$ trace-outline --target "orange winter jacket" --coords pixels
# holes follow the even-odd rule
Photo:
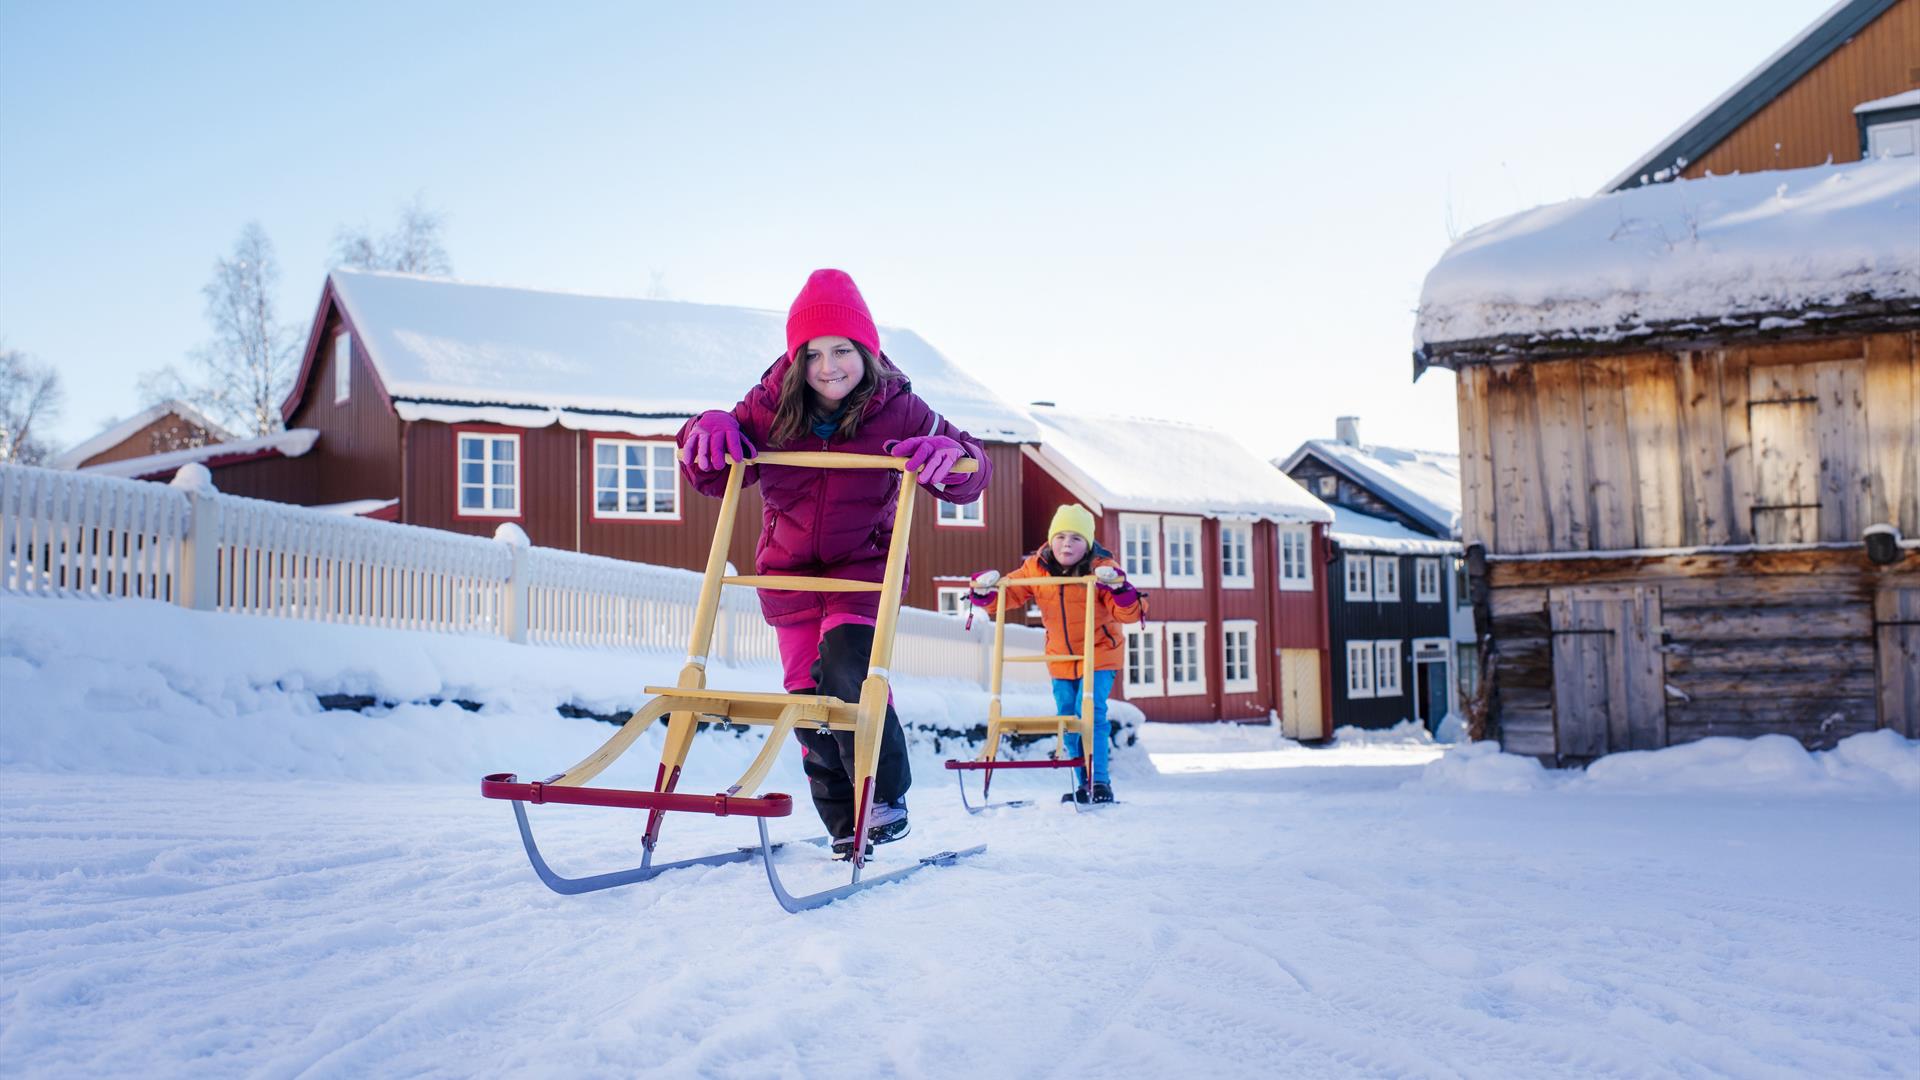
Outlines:
[[[1045,546],[1028,558],[1019,569],[1007,575],[1006,604],[1009,613],[1021,612],[1031,602],[1042,612],[1048,653],[1084,654],[1081,639],[1084,631],[1087,588],[1082,585],[1018,585],[1020,578],[1074,576],[1059,569]],[[1118,626],[1143,620],[1146,610],[1146,597],[1124,580],[1117,593],[1131,600],[1123,604],[1116,599],[1116,591],[1096,587],[1094,670],[1122,670],[1124,637]],[[1048,664],[1049,674],[1056,679],[1081,678],[1081,663],[1068,661]],[[1086,573],[1098,566],[1121,566],[1104,548],[1095,546]]]

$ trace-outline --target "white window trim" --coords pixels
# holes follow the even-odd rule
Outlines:
[[[351,396],[352,370],[352,333],[341,329],[333,337],[334,389],[334,404],[348,403]]]
[[[1166,588],[1202,588],[1204,583],[1205,560],[1203,519],[1195,517],[1168,517],[1162,518],[1161,569],[1162,586]],[[1176,529],[1184,533],[1191,530],[1193,574],[1175,575],[1172,555],[1173,547],[1172,537]]]
[[[936,525],[940,527],[971,528],[983,528],[987,525],[984,520],[984,509],[985,499],[984,495],[971,503],[958,504],[936,499],[937,507],[935,519]]]
[[[1120,682],[1125,695],[1129,699],[1164,696],[1165,692],[1163,647],[1165,638],[1159,623],[1137,623],[1123,626],[1123,672]],[[1150,649],[1154,658],[1153,680],[1136,683],[1132,682],[1132,657],[1135,651],[1133,643],[1136,638],[1145,639],[1141,649]]]
[[[1369,601],[1373,599],[1372,574],[1372,556],[1363,553],[1349,551],[1343,555],[1343,578],[1345,587],[1344,598],[1348,601]]]
[[[1373,699],[1374,656],[1373,641],[1347,641],[1346,646],[1346,695],[1349,700]]]
[[[1207,693],[1206,645],[1208,641],[1207,623],[1203,621],[1170,621],[1163,624],[1166,636],[1164,652],[1164,682],[1166,696],[1193,696]],[[1176,683],[1173,677],[1173,638],[1174,633],[1188,635],[1193,647],[1195,679],[1190,683]]]
[[[1313,591],[1311,526],[1283,526],[1276,527],[1276,566],[1278,578],[1278,586],[1281,591]],[[1301,572],[1298,576],[1290,576],[1288,570],[1291,564],[1287,560],[1287,539],[1290,535],[1299,538],[1299,568]]]
[[[1374,556],[1373,561],[1372,584],[1373,599],[1377,601],[1398,601],[1401,596],[1399,578],[1400,561],[1398,556]]]
[[[967,586],[938,586],[937,590],[936,609],[940,614],[959,616],[963,616],[969,611],[971,604],[970,595],[971,589]],[[954,602],[954,606],[950,611],[945,604],[951,598]]]
[[[1223,672],[1222,677],[1223,691],[1231,693],[1251,693],[1258,692],[1260,680],[1260,668],[1258,644],[1258,622],[1254,620],[1227,620],[1223,622],[1222,637]],[[1245,680],[1232,678],[1232,666],[1228,659],[1227,639],[1229,635],[1245,632],[1246,638],[1245,658],[1249,677]]]
[[[521,519],[524,513],[524,486],[523,481],[524,447],[520,434],[514,433],[475,430],[457,432],[455,465],[456,475],[455,507],[457,517],[470,518]],[[463,452],[464,445],[468,439],[485,441],[487,450],[481,459],[484,479],[480,486],[491,504],[493,489],[498,486],[491,481],[492,468],[496,464],[491,457],[491,444],[498,440],[511,440],[514,445],[513,470],[513,508],[503,509],[490,506],[482,508],[467,508],[463,495],[464,489],[470,485],[464,482],[460,473],[467,461]]]
[[[1438,602],[1442,600],[1441,579],[1441,561],[1436,558],[1420,558],[1415,560],[1416,576],[1416,602]]]
[[[1377,640],[1373,642],[1374,670],[1373,690],[1375,698],[1398,697],[1403,694],[1401,669],[1404,661],[1404,651],[1400,640]],[[1392,664],[1383,671],[1389,649],[1392,655]],[[1392,676],[1392,685],[1388,685],[1384,676],[1389,670]]]
[[[1221,556],[1221,588],[1226,589],[1250,589],[1254,588],[1253,549],[1253,530],[1250,523],[1221,521],[1219,525]],[[1229,537],[1238,537],[1242,573],[1230,576],[1227,572],[1226,554]]]
[[[1138,586],[1151,588],[1160,586],[1163,549],[1160,536],[1160,518],[1156,515],[1123,513],[1119,515],[1120,537],[1120,554],[1122,565],[1129,579]],[[1140,571],[1129,559],[1127,550],[1129,525],[1143,530],[1152,547],[1151,555],[1152,571]]]
[[[590,467],[589,513],[593,520],[628,520],[677,521],[681,519],[681,508],[683,504],[682,479],[676,452],[668,454],[673,486],[673,510],[665,512],[650,510],[636,512],[623,510],[606,511],[599,509],[598,501],[600,490],[598,471],[601,466],[597,457],[601,445],[623,448],[634,445],[647,447],[649,480],[650,484],[657,448],[676,449],[673,441],[595,437],[590,440],[589,453]],[[613,467],[623,470],[629,467],[622,462]],[[648,486],[649,507],[653,490]],[[624,495],[625,487],[615,489]]]

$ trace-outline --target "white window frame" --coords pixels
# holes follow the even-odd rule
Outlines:
[[[1346,695],[1349,700],[1370,699],[1375,696],[1373,684],[1374,674],[1374,653],[1372,641],[1347,641],[1346,646]]]
[[[1332,498],[1337,495],[1338,487],[1337,477],[1331,474],[1326,474],[1315,478],[1315,495],[1320,498]]]
[[[675,443],[671,441],[601,437],[596,436],[589,441],[590,473],[589,513],[593,520],[627,520],[678,521],[681,517],[682,496],[681,487],[682,482]],[[626,471],[631,468],[644,468],[648,478],[644,511],[602,510],[599,503],[601,492],[608,490],[615,491],[617,504],[623,506],[628,490],[624,483]],[[672,486],[672,508],[668,511],[653,510],[652,478],[662,466],[663,458]],[[631,466],[625,463],[625,449],[636,446],[647,448],[647,465]],[[617,474],[616,485],[609,490],[600,484],[600,471],[604,468],[614,468]],[[615,449],[617,461],[612,467],[601,464],[599,454],[603,446]]]
[[[938,586],[937,591],[936,609],[943,615],[964,616],[971,609],[970,586]]]
[[[1372,643],[1374,660],[1373,695],[1378,698],[1399,697],[1403,693],[1401,672],[1403,657],[1402,641],[1397,640],[1377,640]]]
[[[1378,601],[1398,601],[1400,597],[1399,576],[1400,561],[1398,556],[1374,556],[1373,561],[1373,600]]]
[[[1168,517],[1162,518],[1162,585],[1166,588],[1200,588],[1204,586],[1203,520],[1196,517]],[[1182,557],[1176,559],[1176,552],[1183,552]]]
[[[1206,621],[1170,621],[1162,624],[1166,638],[1164,655],[1165,693],[1168,697],[1202,695],[1207,692],[1207,678],[1205,650],[1208,638]],[[1175,636],[1184,639],[1180,651],[1183,661],[1180,669],[1176,669],[1175,660]],[[1177,673],[1191,670],[1192,679],[1175,678]]]
[[[1158,515],[1122,513],[1120,517],[1121,543],[1121,562],[1128,578],[1139,587],[1157,587],[1161,584],[1160,568],[1161,564],[1160,519]]]
[[[342,404],[348,402],[351,396],[352,370],[352,333],[343,330],[336,333],[333,338],[334,388],[334,404]]]
[[[466,518],[496,518],[519,519],[524,516],[523,469],[523,443],[520,434],[483,430],[457,431],[456,440],[456,516]],[[513,477],[512,486],[513,508],[501,508],[495,504],[495,491],[508,486],[490,480],[494,469],[503,463],[494,459],[495,442],[510,441],[514,446],[512,460]],[[469,441],[483,442],[484,450],[479,460],[485,479],[476,486],[465,481],[463,473],[470,460],[464,451]],[[485,493],[485,505],[479,508],[468,507],[464,496],[467,490],[477,486]]]
[[[1311,556],[1311,526],[1276,526],[1278,586],[1281,591],[1313,591]]]
[[[1163,678],[1164,664],[1162,655],[1163,635],[1160,623],[1123,624],[1124,673],[1121,679],[1125,695],[1128,699],[1164,696],[1165,686]],[[1137,658],[1146,660],[1145,664],[1136,663]],[[1137,679],[1140,674],[1152,677]]]
[[[1416,601],[1421,602],[1438,602],[1442,601],[1441,582],[1441,561],[1437,558],[1419,558],[1415,560],[1416,576]]]
[[[1222,676],[1223,690],[1230,693],[1255,693],[1259,688],[1260,664],[1258,660],[1258,622],[1254,620],[1228,620],[1223,623],[1222,636],[1223,669]],[[1246,677],[1238,677],[1236,667],[1245,667]],[[1235,644],[1235,638],[1243,638],[1239,645]]]
[[[957,504],[937,499],[936,525],[947,527],[985,528],[984,509],[985,495],[967,504]]]
[[[1348,601],[1369,601],[1373,599],[1372,578],[1372,557],[1366,553],[1350,551],[1343,554],[1343,572],[1345,587],[1344,597]]]
[[[1221,521],[1219,525],[1221,556],[1221,587],[1228,589],[1250,589],[1254,587],[1254,574],[1252,560],[1252,527],[1250,523]]]

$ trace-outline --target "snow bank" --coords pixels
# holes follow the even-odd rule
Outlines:
[[[1494,741],[1459,746],[1429,765],[1412,785],[1424,790],[1470,792],[1559,790],[1645,794],[1753,793],[1771,796],[1906,795],[1920,793],[1920,743],[1885,729],[1849,737],[1829,751],[1810,752],[1786,735],[1767,735],[1752,739],[1714,737],[1658,750],[1614,753],[1591,763],[1584,772],[1548,772],[1532,757],[1502,753]]]
[[[1920,297],[1920,159],[1892,159],[1663,183],[1535,208],[1477,228],[1453,244],[1426,277],[1417,318],[1415,346],[1519,335],[1608,341],[1631,337],[1654,324],[1800,312],[1813,319],[1822,305]]]
[[[0,603],[0,699],[8,703],[9,721],[0,727],[0,768],[176,776],[271,775],[380,781],[471,782],[492,771],[552,772],[584,757],[613,730],[587,715],[624,715],[643,701],[640,686],[673,683],[683,659],[677,654],[594,651],[516,645],[498,640],[190,611],[152,601],[7,600]],[[922,759],[971,753],[963,733],[984,722],[987,694],[974,684],[941,680],[907,680],[896,688],[896,704]],[[705,738],[731,749],[699,751],[701,759],[738,772],[764,736],[760,729],[747,733],[713,730]],[[771,666],[716,667],[710,673],[716,687],[776,687],[779,673]],[[1110,714],[1123,728],[1116,760],[1129,759],[1141,715],[1134,706],[1114,701]],[[637,771],[608,783],[651,782],[644,746],[621,761]],[[1009,694],[1009,709],[1050,711],[1051,699],[1037,694]],[[642,736],[657,751],[660,730]]]

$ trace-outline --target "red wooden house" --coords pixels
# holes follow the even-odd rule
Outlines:
[[[121,461],[234,441],[237,437],[184,401],[171,400],[154,405],[134,416],[111,425],[96,435],[49,460],[48,468],[81,469]]]
[[[1329,734],[1326,580],[1328,508],[1295,482],[1223,433],[1174,422],[1081,414],[1038,404],[1031,411],[1041,439],[1023,448],[1024,547],[1036,550],[1056,505],[1079,501],[1097,516],[1099,543],[1114,553],[1149,598],[1148,620],[1127,630],[1127,667],[1118,692],[1154,721],[1263,720],[1278,712],[1287,735],[1317,739]]]

